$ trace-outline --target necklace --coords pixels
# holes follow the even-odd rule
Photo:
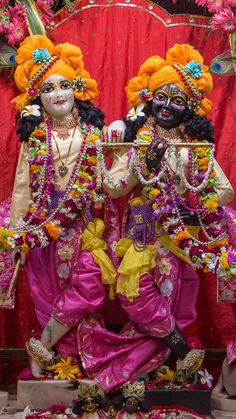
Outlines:
[[[69,130],[76,127],[78,125],[78,121],[76,120],[72,114],[71,114],[67,116],[62,120],[55,119],[51,119],[52,127],[52,129],[58,133],[58,138],[63,139],[63,140],[68,138],[70,135],[70,134]]]
[[[55,142],[58,154],[59,160],[61,164],[59,167],[58,172],[60,177],[65,177],[67,174],[69,169],[66,164],[67,164],[68,157],[69,157],[73,140],[73,139],[75,132],[76,127],[75,127],[72,135],[72,139],[70,142],[67,155],[64,163],[63,159],[62,161],[60,150],[57,142],[53,134],[52,135],[53,138]]]

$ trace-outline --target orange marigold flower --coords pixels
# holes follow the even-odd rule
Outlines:
[[[95,166],[96,166],[97,162],[97,159],[94,157],[90,157],[87,159],[89,163]]]
[[[78,198],[79,194],[76,190],[72,190],[70,193],[71,197],[75,199]]]
[[[191,236],[188,232],[187,230],[183,230],[185,231],[181,231],[178,233],[177,234],[173,240],[174,245],[179,246],[179,244],[181,240],[191,238]]]
[[[148,148],[144,146],[141,146],[139,149],[140,152],[142,153],[146,153]]]
[[[199,157],[203,157],[205,155],[205,151],[206,151],[204,147],[197,147],[196,149],[196,153],[197,153]]]
[[[30,168],[32,174],[33,173],[38,173],[40,169],[40,166],[35,164],[32,164]]]
[[[216,171],[213,169],[210,175],[210,178],[215,178],[216,176]]]
[[[225,240],[221,240],[221,241],[210,244],[207,246],[209,249],[213,249],[217,247],[226,246],[229,244],[227,239],[223,239]]]
[[[198,159],[198,163],[201,168],[203,167],[201,166],[207,166],[208,168],[209,159],[210,161],[209,157],[204,157],[200,159]]]
[[[47,224],[44,225],[44,226],[48,232],[51,237],[55,240],[59,239],[60,235],[61,235],[61,231],[59,227],[54,225],[54,224],[47,223]]]
[[[46,135],[44,130],[38,129],[37,129],[33,131],[31,135],[32,136],[34,136],[41,137]]]

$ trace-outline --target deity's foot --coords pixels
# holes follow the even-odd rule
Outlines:
[[[191,349],[182,360],[178,360],[176,366],[177,364],[177,370],[188,370],[192,372],[198,371],[201,367],[204,359],[205,353],[205,351],[201,349]]]
[[[30,366],[32,375],[35,379],[39,379],[43,376],[42,373],[44,369],[47,364],[52,362],[53,358],[53,354],[49,351],[42,345],[41,341],[34,338],[31,338],[26,344],[26,348],[28,353],[30,357]]]

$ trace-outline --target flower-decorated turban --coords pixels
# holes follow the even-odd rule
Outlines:
[[[141,103],[152,98],[152,94],[159,88],[167,84],[175,84],[182,89],[188,98],[189,107],[194,110],[197,114],[204,116],[211,110],[212,102],[204,96],[212,90],[212,77],[208,71],[208,67],[203,64],[203,58],[199,52],[191,46],[187,44],[180,45],[176,44],[166,52],[166,60],[157,55],[151,57],[144,62],[139,69],[138,76],[131,79],[125,89],[130,107],[136,107]]]
[[[69,43],[59,44],[55,46],[46,36],[40,35],[33,35],[26,38],[21,44],[17,52],[16,60],[17,66],[14,75],[16,85],[22,93],[11,101],[15,104],[17,110],[21,111],[29,102],[38,96],[40,87],[45,80],[52,75],[56,74],[64,77],[73,83],[74,95],[77,99],[84,100],[91,100],[98,95],[97,84],[95,80],[91,79],[89,73],[85,70],[82,53],[79,47]]]

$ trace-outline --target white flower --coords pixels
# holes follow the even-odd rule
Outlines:
[[[136,120],[138,116],[145,116],[145,113],[141,111],[144,109],[144,104],[141,103],[141,104],[136,107],[138,108],[132,108],[128,113],[126,117],[126,118],[132,120],[130,121],[134,121]]]
[[[172,284],[171,280],[166,280],[161,284],[160,289],[160,291],[163,295],[168,297],[172,294],[173,288],[173,282]]]
[[[27,107],[26,105],[21,113],[21,117],[33,116],[37,116],[36,117],[41,115],[40,106],[38,105],[28,105]]]
[[[67,279],[69,276],[70,272],[68,267],[66,263],[64,263],[60,264],[57,268],[57,272],[60,278]]]
[[[198,373],[201,377],[200,380],[202,384],[206,384],[210,389],[212,387],[212,383],[213,377],[204,367],[204,371],[198,371]]]
[[[160,255],[163,256],[168,254],[169,253],[168,249],[166,249],[158,240],[156,243],[157,252],[159,256]]]

